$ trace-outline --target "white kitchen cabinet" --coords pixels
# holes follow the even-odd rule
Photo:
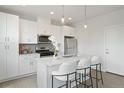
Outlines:
[[[50,20],[38,18],[37,22],[38,26],[38,34],[41,35],[52,35],[53,31],[52,32],[52,27],[50,23]]]
[[[7,37],[7,41],[6,42],[7,46],[6,50],[7,50],[6,54],[7,52],[6,57],[7,55],[7,61],[6,59],[7,63],[7,74],[8,78],[13,77],[18,75],[18,63],[19,49],[19,42],[18,44],[19,40],[19,35],[18,37],[19,29],[19,25],[18,27],[19,23],[19,19],[18,16],[7,14],[7,20],[6,18],[7,22],[6,20],[7,24],[6,22],[7,26],[7,31],[6,29],[7,33],[6,35]]]
[[[51,31],[52,29],[52,35],[54,36],[58,43],[61,43],[62,41],[63,33],[62,32],[62,28],[59,26],[52,25],[51,27],[52,27]]]
[[[2,80],[6,78],[7,77],[6,74],[7,76],[6,65],[6,56],[5,43],[0,43],[0,80]]]
[[[0,13],[0,43],[3,42],[5,42],[6,38],[6,14],[4,13]]]
[[[19,20],[18,16],[8,14],[0,13],[0,39],[1,39],[0,42],[0,80],[2,80],[10,78],[18,75],[18,53],[19,55],[18,48],[18,39],[19,41],[18,36],[18,18]]]
[[[19,69],[18,65],[19,66],[18,62],[19,64],[18,60],[19,54],[18,48],[18,44],[16,43],[10,43],[8,44],[9,46],[7,48],[7,67],[6,65],[7,69],[7,74],[8,78],[17,76],[18,74],[18,67]]]
[[[37,67],[35,59],[38,58],[40,58],[40,54],[23,54],[19,56],[19,71],[20,75],[29,74],[37,71],[36,70],[36,68],[37,70],[36,65]]]
[[[40,58],[40,54],[33,54],[31,55],[30,56],[30,72],[36,72],[37,68],[37,65],[36,58]]]
[[[27,54],[23,55],[20,55],[19,58],[19,74],[21,75],[25,74],[30,73],[30,69],[29,58],[28,54],[26,55]]]
[[[52,35],[52,33],[53,33],[51,28],[53,28],[49,25],[42,25],[42,27],[39,32],[38,34],[41,35]]]
[[[20,35],[19,43],[33,44],[37,44],[37,23],[33,21],[26,20],[22,19],[20,19],[20,33],[19,31]]]
[[[75,33],[74,28],[67,26],[63,26],[64,37],[65,36],[75,36]]]
[[[12,42],[16,43],[14,42],[18,43],[19,41],[19,17],[14,15],[7,14],[7,42],[9,42],[14,43]]]

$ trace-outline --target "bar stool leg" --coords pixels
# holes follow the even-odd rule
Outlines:
[[[84,82],[83,76],[84,78],[84,75],[82,74],[82,85],[84,85],[83,81]]]
[[[93,89],[93,84],[91,72],[91,66],[90,68],[90,75],[91,85]]]
[[[67,79],[66,84],[66,88],[68,88],[69,76],[67,73]]]
[[[68,82],[66,80],[66,88],[68,88]]]
[[[84,69],[85,71],[84,75],[85,79],[85,89],[86,87],[86,69]]]
[[[97,75],[98,70],[97,72],[98,65],[96,63],[96,88],[98,88],[98,73]]]
[[[53,87],[53,74],[52,76],[52,89]]]
[[[75,71],[75,76],[76,86],[78,89],[77,78],[77,73]]]
[[[100,64],[100,72],[102,83],[103,86],[103,80],[101,68],[101,62]]]
[[[71,79],[70,81],[70,89],[71,87]]]
[[[79,84],[81,84],[81,74],[79,72]]]

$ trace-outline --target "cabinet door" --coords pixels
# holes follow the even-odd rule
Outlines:
[[[7,14],[7,41],[10,42],[19,42],[19,38],[18,34],[19,30],[19,20],[18,16]]]
[[[56,26],[52,26],[52,30],[51,28],[52,32],[52,36],[53,34],[58,43],[61,43],[62,41],[63,34],[61,28],[62,27]]]
[[[29,32],[28,43],[33,43],[37,44],[37,26],[36,22],[34,22],[30,21],[28,24],[28,29],[29,27],[28,32]]]
[[[74,36],[75,35],[74,30],[74,28],[66,26],[64,26],[63,28],[64,34],[64,36]]]
[[[27,44],[37,43],[37,23],[35,22],[22,19],[20,21],[20,33],[19,31],[20,35],[20,39],[19,42],[22,43],[29,43]]]
[[[30,69],[31,73],[34,72],[36,72],[37,68],[37,65],[36,58],[40,58],[40,55],[38,54],[32,54],[30,57]]]
[[[0,43],[3,42],[5,42],[6,36],[6,15],[4,13],[0,13]]]
[[[4,43],[0,43],[0,80],[1,80],[6,78],[6,51],[5,44]]]
[[[20,55],[19,58],[19,71],[20,75],[22,75],[30,73],[30,66],[29,61],[30,63],[29,58],[29,56],[27,55]]]
[[[49,25],[41,25],[43,26],[38,33],[38,34],[43,35],[52,35],[52,33],[51,26]]]
[[[18,60],[19,54],[18,47],[18,43],[8,43],[7,46],[7,55],[6,53],[7,59],[7,73],[8,77],[13,77],[18,75]]]
[[[38,19],[37,24],[38,22],[38,34],[41,35],[51,35],[52,33],[50,21],[45,19]]]

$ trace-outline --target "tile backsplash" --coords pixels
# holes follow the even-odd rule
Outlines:
[[[23,43],[19,44],[19,54],[24,54],[35,53],[35,50],[46,49],[51,50],[49,51],[54,51],[54,49],[53,45],[49,43],[37,44],[21,44]]]

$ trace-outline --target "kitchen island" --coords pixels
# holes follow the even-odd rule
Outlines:
[[[51,88],[52,86],[52,79],[51,72],[57,70],[58,70],[59,67],[62,63],[67,62],[73,62],[71,61],[75,62],[79,62],[79,61],[78,57],[63,57],[56,59],[55,59],[52,57],[43,57],[45,58],[40,58],[36,59],[37,61],[37,87],[40,88]],[[54,87],[56,87],[64,84],[66,83],[55,79],[54,80]]]

